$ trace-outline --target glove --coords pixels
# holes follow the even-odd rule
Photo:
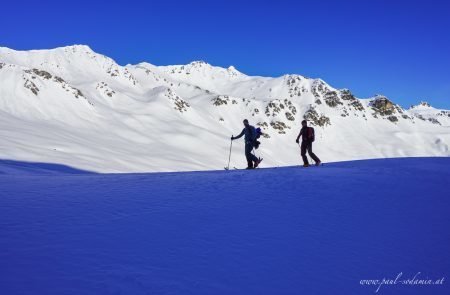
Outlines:
[[[296,143],[299,143],[299,139],[296,139]]]
[[[235,139],[233,135],[231,138],[231,140],[234,140]]]

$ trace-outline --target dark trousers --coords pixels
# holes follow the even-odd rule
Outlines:
[[[245,155],[247,160],[248,166],[246,167],[250,167],[253,168],[254,166],[253,162],[257,162],[258,160],[258,159],[253,153],[252,155],[253,145],[251,142],[249,142],[245,144]]]
[[[301,154],[304,164],[309,164],[306,155],[306,151],[316,163],[320,162],[320,160],[312,151],[312,142],[306,141],[302,141],[301,146]]]

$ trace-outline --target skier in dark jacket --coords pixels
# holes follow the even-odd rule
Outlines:
[[[247,119],[246,118],[243,122],[245,127],[239,135],[235,137],[233,135],[230,140],[234,140],[244,136],[245,144],[245,154],[247,161],[248,164],[246,169],[252,169],[257,168],[261,160],[255,156],[252,152],[256,139],[256,130],[253,126],[249,125],[249,123]]]
[[[307,127],[307,121],[303,119],[302,124],[302,128],[296,140],[296,143],[300,143],[299,142],[300,135],[302,137],[301,150],[301,155],[304,163],[303,167],[309,167],[309,165],[308,160],[306,156],[306,152],[309,152],[308,153],[315,162],[318,167],[321,163],[320,159],[312,152],[312,144],[314,136],[314,133],[312,129]]]

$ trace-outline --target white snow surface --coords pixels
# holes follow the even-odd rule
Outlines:
[[[93,51],[86,45],[76,45],[48,50],[17,51],[0,46],[0,136],[2,140],[0,147],[0,159],[57,163],[98,172],[179,171],[221,169],[227,164],[231,135],[237,135],[243,129],[242,120],[247,118],[253,126],[261,126],[266,136],[256,154],[264,158],[263,167],[300,164],[299,147],[294,143],[305,115],[317,132],[313,150],[323,162],[392,157],[450,156],[450,112],[433,108],[424,103],[406,110],[383,96],[361,99],[355,98],[348,90],[336,89],[319,79],[312,79],[297,75],[285,75],[277,78],[247,76],[232,66],[226,68],[216,67],[199,60],[186,65],[156,66],[148,63],[120,66],[112,59]],[[231,166],[245,166],[243,139],[233,143]],[[377,101],[389,101],[387,109],[377,109]]]

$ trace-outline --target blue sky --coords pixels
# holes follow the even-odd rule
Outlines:
[[[204,60],[214,65],[226,67],[230,65],[249,75],[275,76],[292,73],[321,78],[337,88],[349,88],[359,97],[368,97],[377,94],[384,94],[405,107],[424,99],[437,107],[450,109],[450,5],[443,1],[260,1],[122,1],[118,3],[82,0],[73,2],[51,1],[13,2],[3,3],[0,21],[0,45],[18,49],[36,49],[78,44],[87,44],[96,51],[111,57],[121,64],[134,63],[145,61],[158,65],[183,64],[195,60]]]

